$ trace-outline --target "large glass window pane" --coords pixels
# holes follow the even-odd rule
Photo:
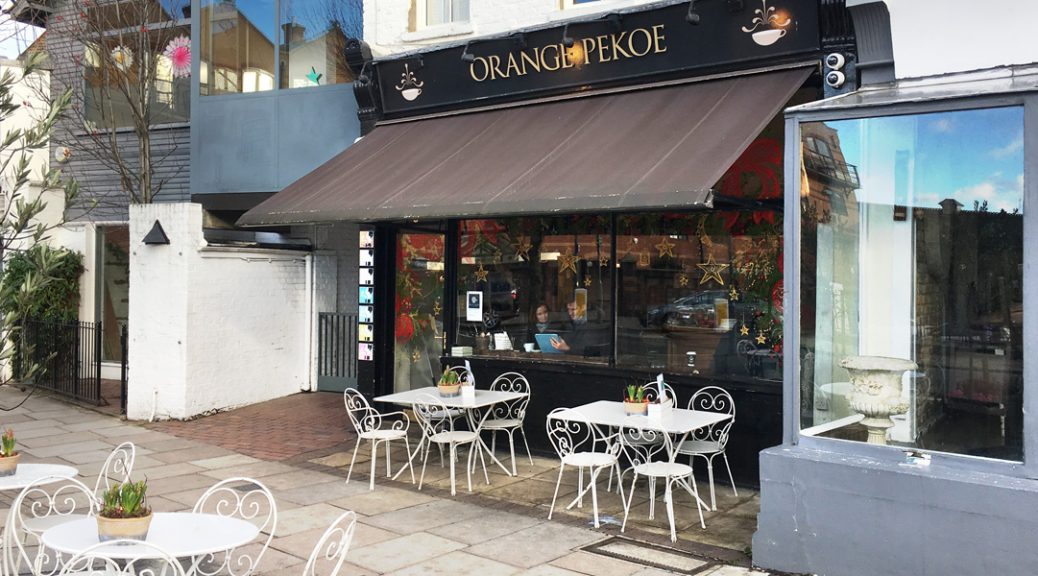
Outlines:
[[[98,294],[100,301],[98,305],[104,329],[103,334],[102,359],[106,361],[122,361],[122,355],[120,339],[121,328],[128,321],[129,279],[129,230],[127,226],[106,226],[98,229],[101,241],[101,249],[100,260],[102,264],[99,279],[100,289]]]
[[[538,355],[548,358],[606,363],[612,352],[612,325],[610,319],[612,306],[610,218],[602,216],[574,216],[562,218],[526,218],[470,220],[461,221],[458,240],[460,260],[458,284],[459,332],[456,337],[456,345],[472,347],[475,354],[508,355]],[[468,305],[471,300],[476,307],[470,313]]]
[[[276,13],[273,0],[202,0],[200,17],[201,33],[200,91],[202,95],[212,94],[250,92],[270,90],[274,88],[275,69]]]
[[[809,434],[1013,460],[1022,460],[1023,278],[1023,115],[1021,107],[808,123],[802,124],[801,203],[801,427]]]
[[[362,33],[362,4],[358,2],[344,2],[333,0],[281,0],[281,32],[280,36],[281,70],[281,88],[293,88],[352,82],[353,77],[345,62],[345,46],[347,38],[359,38]]]
[[[696,213],[659,213],[619,217],[617,235],[617,267],[620,299],[617,311],[618,365],[723,378],[781,381],[782,321],[781,212],[770,210],[751,211],[719,211]]]

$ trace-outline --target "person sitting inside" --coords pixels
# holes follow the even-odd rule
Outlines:
[[[530,325],[527,336],[526,341],[534,343],[535,350],[537,348],[535,334],[558,333],[562,329],[558,322],[552,321],[549,307],[544,302],[536,307],[535,312],[536,323]]]
[[[589,324],[587,311],[578,310],[576,302],[569,302],[566,307],[569,318],[567,329],[564,336],[550,342],[554,348],[565,353],[580,355],[587,357],[595,357],[604,355],[609,345],[609,336],[607,328],[599,323]]]

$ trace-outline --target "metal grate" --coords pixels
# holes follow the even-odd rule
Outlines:
[[[705,573],[723,564],[712,558],[701,556],[678,550],[620,537],[613,537],[582,548],[586,552],[623,560],[654,568],[666,570],[682,574],[694,575]]]

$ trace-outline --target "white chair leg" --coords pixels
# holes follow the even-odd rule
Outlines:
[[[583,466],[578,466],[578,507],[582,508],[584,489],[583,491],[584,481],[584,470]]]
[[[624,532],[635,490],[636,481],[638,477],[637,472],[634,472],[633,474],[631,487],[627,499],[624,504],[624,519],[621,528],[621,532]]]
[[[424,480],[424,476],[426,469],[427,460],[429,455],[429,448],[427,445],[423,458],[422,466],[422,470],[419,481],[418,485],[418,489],[421,490]]]
[[[550,520],[552,516],[558,493],[564,468],[564,463],[560,463],[559,473],[551,505],[549,511],[548,519]]]
[[[664,497],[666,505],[670,529],[671,541],[676,543],[676,535],[674,511],[673,496],[670,479],[667,479],[665,493]]]
[[[451,442],[449,451],[450,465],[450,470],[451,492],[452,496],[456,495],[456,483],[455,470],[456,450],[455,445]]]
[[[515,456],[514,439],[513,437],[514,429],[507,430],[509,443],[510,453],[512,465],[512,475],[517,476],[516,460]]]
[[[710,495],[710,505],[712,511],[717,511],[716,504],[713,473],[712,458],[707,458],[708,475]]]
[[[346,483],[349,483],[355,461],[361,440],[362,439],[358,436],[357,440],[349,468],[346,479]]]
[[[374,480],[376,472],[377,457],[377,447],[378,443],[373,439],[371,442],[371,466],[369,486],[369,490],[374,490]]]
[[[385,446],[386,464],[387,478],[392,477],[391,470],[391,448],[392,442],[389,441],[385,442]]]
[[[595,529],[600,527],[597,503],[597,476],[600,469],[592,469],[589,475],[591,484],[592,502],[594,522]]]
[[[472,471],[475,461],[474,459],[478,451],[480,457],[482,458],[482,450],[478,444],[479,440],[478,438],[469,445],[466,467],[468,486],[468,491],[472,493]],[[489,485],[489,480],[487,480],[487,484]]]
[[[405,435],[404,439],[405,445],[405,449],[408,455],[407,466],[410,472],[412,479],[412,484],[416,483],[415,482],[415,477],[414,473],[412,460],[413,460],[411,452],[409,445],[409,440]]]
[[[649,493],[649,514],[648,516],[650,520],[654,520],[655,504],[655,496],[656,478],[651,476],[648,477]]]
[[[738,495],[729,463],[726,456],[726,453],[722,452],[721,454],[723,458],[729,477],[733,490],[733,495],[737,497]]]
[[[520,426],[519,431],[522,436],[523,441],[527,452],[529,461],[531,466],[534,465],[531,452],[529,448],[525,433],[525,432]]]
[[[490,484],[489,477],[482,445],[477,446],[478,440],[473,444],[472,449],[476,451],[478,454],[480,462],[484,471],[484,475],[486,484],[488,485]],[[475,457],[473,457],[472,462],[472,469],[474,469],[475,461]]]

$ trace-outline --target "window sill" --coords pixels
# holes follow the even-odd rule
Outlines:
[[[402,42],[417,42],[448,37],[474,34],[475,30],[473,24],[469,21],[464,22],[455,22],[439,25],[429,26],[413,32],[408,32],[401,35]]]

